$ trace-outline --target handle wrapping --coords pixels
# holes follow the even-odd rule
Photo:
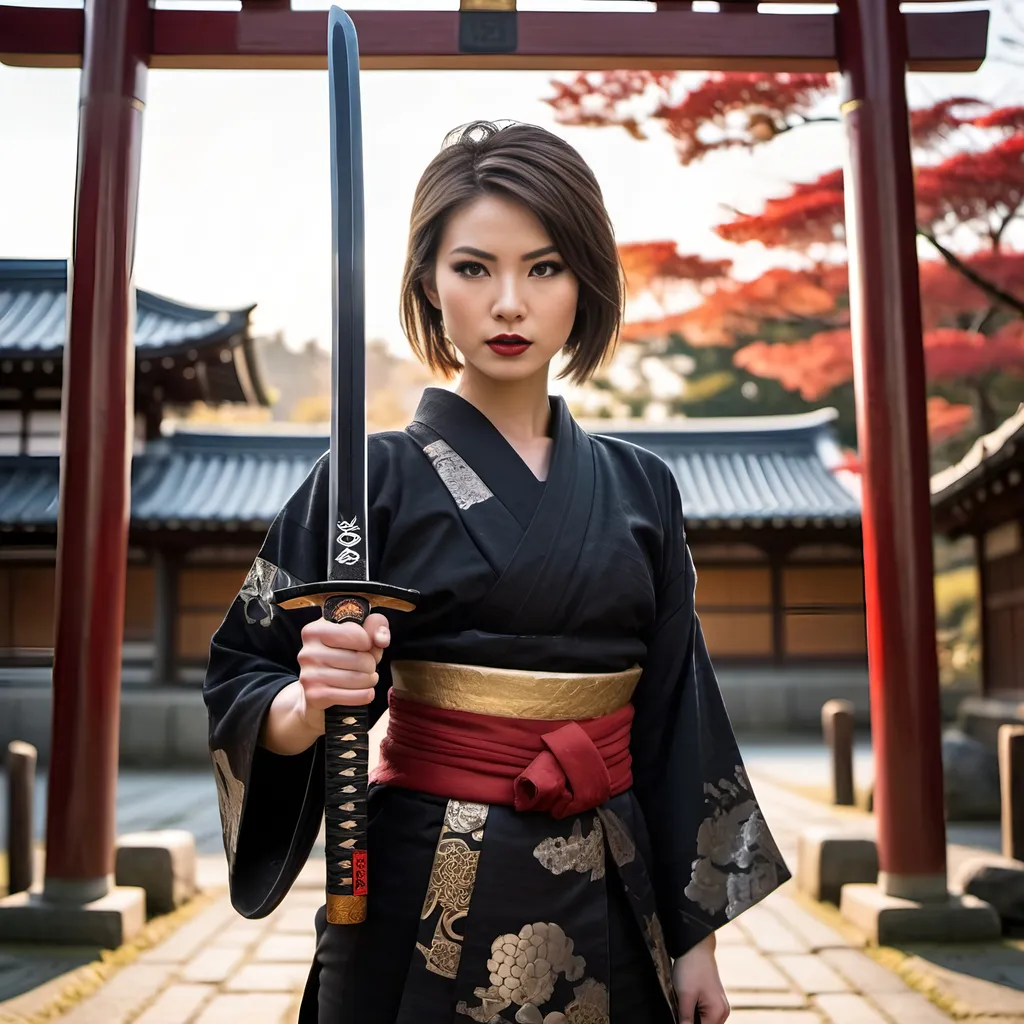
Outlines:
[[[356,924],[365,920],[368,883],[366,812],[368,774],[368,709],[366,705],[357,707],[335,706],[325,711],[325,817],[327,884],[327,921],[331,924]],[[362,625],[370,610],[369,602],[363,597],[338,595],[327,598],[323,605],[323,617],[335,623],[354,622]]]

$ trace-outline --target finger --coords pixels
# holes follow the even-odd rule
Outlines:
[[[371,703],[375,693],[374,689],[357,689],[343,690],[335,688],[319,686],[310,686],[306,691],[306,700],[308,705],[322,711],[334,706],[354,707],[366,705]]]
[[[732,1011],[723,991],[699,1001],[700,1024],[724,1024]]]
[[[304,690],[311,686],[327,689],[348,690],[370,689],[375,686],[379,678],[376,672],[369,674],[362,672],[353,672],[325,667],[321,665],[311,665],[302,669],[300,675]]]
[[[317,639],[325,645],[339,650],[362,651],[368,652],[371,648],[372,644],[362,625],[354,622],[338,623],[333,623],[325,619],[319,619],[304,628],[304,641],[308,632],[309,637]]]
[[[375,612],[368,616],[363,625],[364,630],[374,647],[382,649],[387,647],[390,642],[390,627],[388,619],[382,614]]]
[[[319,640],[313,639],[303,645],[297,657],[299,665],[304,668],[321,668],[372,675],[376,671],[377,659],[372,652],[359,652],[328,647]]]
[[[678,995],[679,1011],[679,1024],[694,1024],[695,1013],[697,1006],[697,995],[684,991]]]

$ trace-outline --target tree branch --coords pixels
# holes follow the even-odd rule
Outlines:
[[[924,228],[918,226],[917,234],[929,242],[950,266],[957,271],[995,302],[1015,311],[1019,315],[1024,317],[1024,302],[989,281],[940,243],[936,237]]]

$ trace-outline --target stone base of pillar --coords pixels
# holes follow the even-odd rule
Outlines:
[[[169,913],[191,898],[196,892],[196,852],[194,835],[182,829],[125,834],[117,839],[115,877],[118,885],[142,887],[146,893],[148,914],[152,915]]]
[[[44,899],[41,891],[34,890],[20,893],[0,899],[0,943],[40,943],[63,946],[97,946],[111,950],[127,942],[141,930],[146,921],[145,891],[137,887],[116,886],[99,899],[83,904],[62,903]]]
[[[877,880],[879,865],[875,838],[864,829],[844,829],[833,827],[808,829],[799,836],[795,877],[797,888],[815,900],[839,904],[842,887],[849,883],[871,883]]]
[[[970,895],[947,894],[944,900],[920,902],[888,895],[876,884],[847,884],[842,889],[840,910],[844,918],[866,935],[869,941],[881,945],[895,945],[919,941],[957,943],[998,940],[1001,934],[1001,923],[998,913],[991,905]]]

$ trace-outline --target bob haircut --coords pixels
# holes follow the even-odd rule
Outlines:
[[[560,375],[578,383],[587,380],[610,354],[618,337],[624,292],[623,274],[612,228],[598,183],[589,167],[573,147],[555,135],[539,127],[515,123],[503,126],[478,120],[448,134],[439,153],[426,168],[416,189],[410,220],[410,234],[402,282],[400,322],[417,357],[431,369],[449,379],[463,368],[455,349],[444,333],[441,314],[428,299],[423,285],[435,272],[438,246],[448,218],[460,207],[484,195],[498,195],[521,203],[537,216],[565,263],[578,279],[579,293],[575,322],[565,346],[569,359]]]

